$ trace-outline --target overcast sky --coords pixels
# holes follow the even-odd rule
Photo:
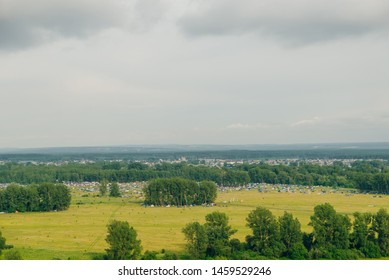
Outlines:
[[[385,0],[185,0],[34,0],[0,0],[0,148],[13,147],[78,146],[145,144],[261,144],[389,141],[389,2]]]

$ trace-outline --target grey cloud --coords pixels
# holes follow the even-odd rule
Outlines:
[[[135,3],[134,7],[134,11],[135,17],[131,25],[140,30],[146,30],[154,25],[161,20],[166,13],[168,9],[168,5],[166,5],[166,1],[160,0],[140,0]]]
[[[0,49],[13,49],[16,45],[19,48],[23,48],[30,45],[34,45],[42,39],[39,39],[40,35],[33,33],[37,33],[32,29],[28,29],[22,24],[14,24],[5,20],[0,18]]]
[[[144,1],[136,0],[131,1],[109,0],[68,0],[64,1],[52,0],[38,0],[29,2],[20,0],[4,0],[0,5],[0,49],[19,49],[28,47],[50,41],[58,38],[67,37],[84,38],[106,29],[113,28],[126,28],[131,22],[144,20],[149,22],[157,16],[149,11],[153,3],[160,2],[156,0],[147,0],[144,4],[137,3]]]
[[[344,37],[362,35],[373,32],[389,29],[389,2],[383,0],[359,1],[335,0],[323,1],[300,0],[296,1],[275,0],[271,1],[263,0],[244,0],[240,1],[228,0],[215,0],[211,4],[200,1],[194,11],[188,12],[179,20],[179,25],[185,34],[192,36],[223,35],[253,33],[269,36],[290,44],[301,44],[331,40]]]

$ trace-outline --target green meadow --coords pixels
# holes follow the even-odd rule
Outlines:
[[[344,193],[340,191],[333,193],[328,192],[324,194],[319,191],[307,194],[301,193],[279,193],[274,191],[265,193],[261,193],[254,189],[250,190],[219,192],[216,202],[216,206],[210,207],[197,206],[180,208],[174,207],[143,207],[141,199],[131,198],[119,198],[99,197],[91,192],[87,195],[77,192],[72,193],[72,203],[69,209],[65,211],[42,213],[22,213],[0,214],[0,229],[8,244],[12,244],[21,254],[24,259],[48,260],[53,259],[91,259],[96,255],[103,253],[108,246],[105,240],[107,233],[106,225],[113,219],[127,221],[135,228],[142,243],[143,250],[166,250],[179,252],[184,250],[185,242],[181,229],[189,222],[198,221],[203,223],[205,215],[214,211],[221,211],[228,215],[231,226],[239,231],[232,237],[243,241],[246,235],[250,233],[245,220],[249,212],[259,206],[267,207],[277,216],[283,215],[284,210],[290,212],[301,221],[303,231],[310,232],[311,228],[308,225],[314,206],[327,202],[333,205],[339,213],[351,215],[356,211],[376,213],[380,208],[389,208],[389,196]]]

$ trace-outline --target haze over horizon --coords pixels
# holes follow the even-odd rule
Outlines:
[[[389,2],[382,0],[362,1],[332,0],[326,1],[244,0],[240,1],[224,0],[132,0],[128,1],[114,0],[39,0],[31,2],[20,0],[1,0],[0,6],[0,148],[66,147],[179,144],[183,145],[214,144],[226,145],[389,142]]]

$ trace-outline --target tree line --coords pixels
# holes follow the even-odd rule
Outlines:
[[[253,164],[248,163],[233,165],[226,164],[222,167],[214,167],[202,165],[194,165],[186,163],[161,163],[150,166],[144,163],[138,162],[100,162],[83,164],[79,163],[71,163],[58,166],[42,164],[41,165],[8,163],[0,165],[0,183],[13,183],[26,184],[48,182],[63,182],[67,181],[80,182],[84,181],[93,182],[99,182],[103,181],[118,182],[148,181],[153,179],[178,177],[198,181],[212,181],[219,185],[228,186],[244,185],[250,183],[290,184],[303,185],[316,185],[337,187],[356,188],[363,191],[382,193],[389,193],[389,168],[386,161],[356,161],[350,167],[339,161],[330,166],[321,166],[317,164],[310,164],[303,162],[286,165],[271,165],[263,163]]]
[[[22,186],[14,184],[9,185],[8,187],[0,191],[0,212],[35,212],[39,211],[43,212],[50,211],[59,211],[69,209],[71,198],[70,190],[64,184],[44,183],[39,184],[34,184],[27,186]]]
[[[228,218],[226,214],[218,212],[214,212],[207,215],[205,224],[201,225],[197,222],[188,223],[183,229],[187,243],[186,247],[189,255],[192,259],[299,259],[344,259],[377,258],[389,256],[389,215],[385,209],[381,209],[375,214],[357,212],[353,214],[353,223],[348,216],[337,213],[331,204],[325,203],[315,207],[309,224],[314,230],[310,233],[302,232],[299,220],[286,211],[282,217],[275,217],[269,209],[258,207],[250,213],[246,219],[248,227],[252,230],[252,234],[246,236],[245,242],[241,242],[237,239],[230,239],[235,232],[228,224]]]
[[[286,212],[280,217],[275,217],[269,209],[262,207],[258,207],[250,212],[246,219],[247,225],[253,233],[247,235],[244,242],[232,237],[237,231],[230,226],[228,216],[224,213],[217,211],[205,215],[205,223],[193,222],[187,224],[182,230],[186,240],[185,252],[179,253],[148,251],[141,253],[142,248],[141,242],[137,237],[136,230],[125,221],[112,221],[108,226],[108,234],[106,240],[110,247],[106,251],[105,259],[235,259],[239,260],[258,259],[293,259],[297,260],[314,259],[352,259],[389,257],[389,215],[386,209],[381,209],[375,214],[357,212],[353,214],[353,223],[348,216],[337,213],[332,205],[327,203],[315,206],[309,224],[313,229],[311,233],[302,232],[300,221],[290,213]]]
[[[195,163],[205,158],[225,159],[230,160],[275,159],[296,158],[301,160],[322,158],[335,159],[389,159],[389,151],[387,143],[375,143],[373,144],[358,144],[359,148],[353,149],[342,147],[337,144],[318,148],[311,145],[278,145],[270,146],[266,145],[254,146],[204,146],[193,149],[187,146],[133,147],[94,147],[50,148],[21,150],[15,153],[7,152],[0,153],[0,161],[37,161],[42,162],[87,160],[92,161],[98,161],[121,160],[126,161],[131,160],[156,162],[160,160],[165,160],[176,161],[184,157],[191,162]]]
[[[198,182],[191,180],[180,178],[162,178],[151,180],[144,188],[145,204],[161,206],[170,205],[180,206],[187,205],[196,205],[209,204],[214,202],[216,198],[217,188],[215,183],[210,181],[204,181]]]

